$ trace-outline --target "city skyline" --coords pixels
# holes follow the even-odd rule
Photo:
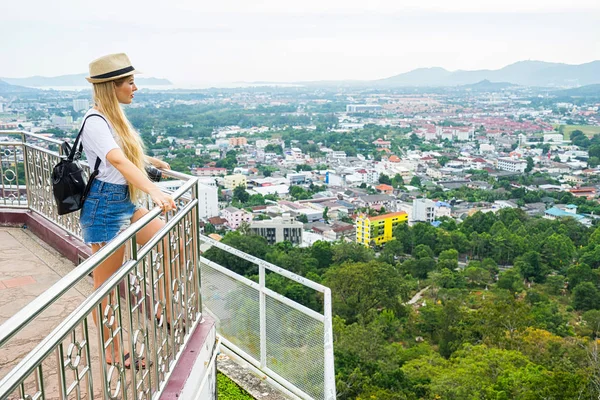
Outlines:
[[[600,16],[600,6],[589,0],[579,1],[568,7],[557,1],[530,1],[525,4],[513,0],[483,4],[462,0],[449,5],[437,0],[422,3],[378,1],[367,4],[331,0],[324,6],[312,0],[298,5],[269,1],[251,5],[236,1],[198,6],[190,1],[178,1],[168,5],[137,2],[125,9],[113,1],[103,2],[103,12],[88,12],[85,5],[69,0],[54,6],[34,0],[11,5],[0,12],[0,36],[16,38],[0,46],[0,58],[11,62],[0,63],[0,76],[15,78],[31,76],[58,76],[84,72],[92,59],[107,53],[125,51],[146,77],[167,78],[176,84],[200,84],[225,82],[341,80],[370,80],[384,78],[424,67],[440,67],[450,70],[498,69],[517,61],[532,60],[580,64],[600,59],[600,27],[594,23]]]

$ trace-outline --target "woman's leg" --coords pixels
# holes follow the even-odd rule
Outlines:
[[[122,246],[117,250],[96,268],[93,272],[94,289],[98,288],[115,272],[122,266],[125,248],[125,246]],[[109,350],[110,348],[106,350],[106,360],[109,364],[113,362],[113,356],[118,358],[119,350],[120,348],[118,336],[113,339],[114,352]],[[110,336],[109,329],[102,323],[102,327],[104,334],[104,340],[106,341]],[[101,249],[106,244],[92,244],[92,252],[95,253]],[[106,297],[102,302],[102,307],[103,313],[106,308],[109,300]],[[95,311],[93,314],[94,323],[98,326],[97,314]],[[125,365],[129,365],[129,361],[126,361]]]
[[[159,281],[158,293],[159,299],[165,301],[166,311],[165,321],[170,323],[170,314],[168,310],[171,310],[171,274],[172,276],[171,266],[168,260],[169,242],[167,237],[162,241],[163,249],[163,253],[162,263],[165,279]],[[144,245],[161,229],[165,226],[165,222],[161,219],[155,218],[138,232],[137,237],[137,241],[140,245]],[[146,208],[142,207],[137,209],[132,217],[131,222],[134,223],[149,212]],[[157,318],[161,317],[163,313],[161,306],[157,311]]]

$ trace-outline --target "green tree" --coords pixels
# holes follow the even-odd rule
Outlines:
[[[346,242],[337,243],[332,249],[333,251],[333,262],[338,265],[347,261],[358,262],[368,262],[374,259],[374,254],[373,250],[359,243],[354,242],[350,243]]]
[[[233,193],[233,199],[238,201],[243,204],[247,202],[249,200],[250,196],[243,185],[238,185],[240,186],[235,187]]]
[[[379,183],[383,184],[392,185],[392,181],[388,175],[384,174],[380,174],[379,179]]]
[[[527,164],[525,171],[526,173],[530,173],[533,169],[534,165],[534,161],[532,157],[530,156],[529,156],[526,158]]]
[[[582,316],[583,320],[586,322],[586,326],[592,331],[593,337],[598,337],[600,332],[600,310],[593,309],[595,310],[590,310],[585,312]]]
[[[403,284],[403,279],[395,268],[388,264],[375,261],[368,262],[347,262],[340,265],[336,265],[327,270],[324,276],[325,284],[330,287],[332,292],[333,306],[337,314],[350,323],[354,322],[362,318],[367,318],[371,311],[385,308],[398,311],[402,306],[402,302],[408,298],[408,291]]]
[[[401,175],[399,174],[395,174],[395,175],[392,179],[392,183],[391,183],[394,188],[398,188],[404,185],[404,181]]]
[[[421,179],[417,176],[415,176],[411,179],[410,184],[412,186],[420,187],[421,185]]]
[[[582,282],[574,288],[573,292],[572,301],[573,306],[576,310],[585,311],[595,309],[600,306],[600,299],[598,290],[594,284],[590,282]]]

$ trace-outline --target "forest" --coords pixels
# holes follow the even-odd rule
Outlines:
[[[503,209],[495,213],[476,213],[460,223],[446,219],[437,229],[429,224],[402,225],[394,231],[395,240],[373,250],[356,243],[319,241],[309,248],[295,247],[285,242],[269,246],[264,238],[239,231],[227,233],[222,242],[328,286],[332,289],[335,367],[338,398],[395,400],[432,399],[597,399],[600,394],[599,336],[600,332],[600,228],[586,227],[571,219],[556,221],[528,216],[519,209]],[[267,274],[267,287],[321,313],[323,301],[314,291],[274,274]],[[254,280],[257,273],[255,265],[212,247],[204,256]]]

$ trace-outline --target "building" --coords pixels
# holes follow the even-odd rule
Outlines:
[[[368,246],[372,244],[379,245],[389,241],[393,240],[393,229],[400,224],[408,222],[408,215],[405,211],[386,214],[373,217],[363,214],[356,219],[356,241],[365,245]]]
[[[252,232],[267,239],[269,244],[273,244],[285,241],[288,241],[295,245],[300,245],[303,240],[303,223],[295,220],[288,214],[283,214],[282,217],[277,217],[270,220],[254,221],[249,225]]]
[[[436,203],[432,200],[428,199],[424,199],[413,199],[412,218],[412,222],[425,222],[432,223],[435,219],[435,207]]]
[[[562,144],[562,143],[564,139],[563,135],[559,133],[545,133],[543,136],[543,143],[553,143],[551,142]]]
[[[380,193],[391,195],[393,194],[394,190],[393,186],[385,184],[381,184],[375,187],[375,189]]]
[[[199,183],[198,186],[198,214],[199,218],[203,219],[207,219],[219,215],[218,198],[218,190],[216,186],[212,186]]]
[[[232,175],[228,175],[224,177],[223,186],[228,189],[233,189],[239,186],[243,186],[245,188],[247,187],[247,183],[246,176],[241,174],[236,174]]]
[[[233,147],[242,146],[246,146],[247,144],[247,139],[244,137],[232,137],[234,138],[229,138],[228,144]]]
[[[75,112],[86,110],[90,107],[88,99],[75,99],[71,102],[73,103],[72,105]]]
[[[386,141],[380,138],[379,138],[371,143],[377,147],[380,148],[385,148],[390,149],[391,147],[391,141]]]
[[[377,112],[382,110],[382,106],[381,105],[369,104],[352,104],[346,106],[346,112],[350,113],[371,112]]]
[[[210,167],[206,167],[204,168],[196,168],[192,170],[192,175],[197,176],[221,176],[226,174],[228,169],[224,168]]]
[[[511,172],[519,172],[524,173],[527,166],[527,161],[523,160],[508,158],[498,158],[498,169]]]
[[[232,229],[237,229],[242,223],[247,222],[252,222],[252,214],[246,212],[237,208],[233,207],[228,207],[223,210],[222,215],[223,213],[223,218],[227,220],[227,225]]]

